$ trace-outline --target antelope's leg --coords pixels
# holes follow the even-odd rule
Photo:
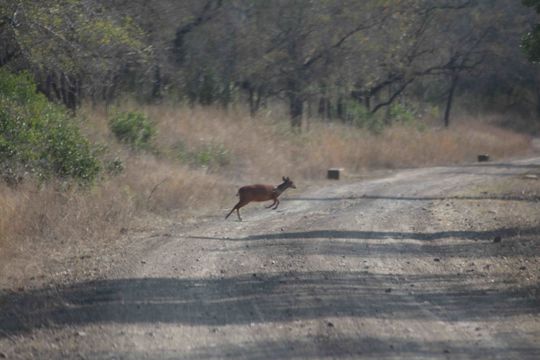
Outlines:
[[[241,222],[241,218],[239,214],[239,209],[247,204],[247,202],[240,200],[227,215],[225,218],[226,219],[231,215],[234,210],[237,210],[237,214]]]
[[[264,207],[266,208],[270,208],[274,206],[276,204],[277,200],[278,199],[273,199],[273,203],[271,205],[267,206]]]
[[[235,210],[237,210],[237,214],[239,221],[242,221],[242,219],[239,212],[240,207],[239,207]]]
[[[234,207],[233,208],[226,216],[225,219],[226,219],[231,215],[233,211],[237,209],[237,206],[238,204]]]
[[[273,206],[273,210],[277,209],[280,202],[279,199],[276,198],[275,203],[276,203],[274,207]]]

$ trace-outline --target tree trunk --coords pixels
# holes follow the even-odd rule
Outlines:
[[[326,117],[326,98],[324,97],[320,97],[322,98],[319,98],[318,106],[318,110],[317,111],[319,116],[323,118],[324,120]]]
[[[537,90],[537,96],[536,113],[537,117],[540,118],[540,91]]]
[[[344,122],[348,121],[347,120],[345,116],[345,107],[343,102],[343,98],[340,96],[339,98],[338,96],[336,107],[336,112],[338,119],[339,119]]]
[[[539,79],[535,77],[534,81],[535,85],[536,96],[537,100],[536,105],[536,114],[540,119],[540,79]]]
[[[303,103],[302,99],[298,95],[293,93],[289,97],[289,108],[291,119],[291,126],[296,129],[300,129],[302,124],[303,107]]]
[[[256,86],[258,87],[251,86],[248,82],[242,86],[247,89],[248,93],[248,99],[250,111],[250,115],[253,117],[260,109],[264,104],[264,90],[262,86]]]
[[[364,105],[367,111],[370,111],[371,109],[371,99],[370,95],[369,95],[366,90],[366,94],[364,98]]]
[[[248,91],[248,100],[250,112],[250,116],[253,117],[256,113],[257,110],[256,107],[255,92],[253,88],[249,86]]]
[[[152,85],[152,90],[151,94],[152,100],[160,100],[162,97],[162,91],[161,93],[162,85],[162,80],[160,66],[156,65],[154,69],[154,77]]]
[[[289,112],[291,119],[291,127],[294,129],[301,130],[302,123],[303,107],[304,106],[303,101],[300,90],[301,88],[300,83],[297,78],[290,78],[287,82],[287,96],[289,100]]]
[[[449,127],[450,117],[451,107],[452,107],[455,90],[457,86],[458,80],[458,74],[454,72],[451,77],[450,89],[449,90],[446,107],[445,109],[444,120],[444,125],[445,127]]]

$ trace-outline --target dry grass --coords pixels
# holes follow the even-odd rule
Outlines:
[[[124,165],[124,171],[118,176],[108,176],[93,187],[84,189],[74,187],[62,190],[62,184],[52,183],[41,185],[27,183],[14,189],[0,183],[0,258],[29,256],[46,248],[68,251],[109,241],[147,215],[164,216],[175,219],[209,213],[221,214],[223,208],[233,205],[236,188],[243,183],[262,182],[277,183],[284,174],[298,182],[323,178],[328,167],[339,166],[355,173],[377,168],[393,168],[435,165],[473,161],[478,153],[488,153],[496,159],[525,154],[530,150],[530,138],[471,119],[448,130],[431,128],[422,132],[413,127],[394,127],[377,136],[345,125],[311,122],[309,131],[299,134],[291,133],[287,121],[268,114],[252,119],[242,110],[176,108],[171,106],[155,106],[141,109],[155,122],[158,129],[153,152],[133,152],[116,142],[108,129],[106,112],[102,109],[85,109],[85,133],[96,142],[107,145],[108,158],[120,158]],[[210,149],[206,157],[221,156],[217,161],[205,163],[196,157],[205,149]],[[189,161],[180,155],[188,153],[194,158]]]
[[[494,159],[526,154],[530,149],[530,137],[502,129],[478,119],[465,119],[450,129],[430,128],[421,132],[414,126],[402,126],[389,128],[382,135],[374,135],[366,131],[335,123],[311,122],[309,131],[299,135],[291,133],[286,120],[278,120],[269,115],[253,119],[241,111],[225,112],[218,109],[186,109],[182,111],[160,107],[148,108],[147,113],[158,122],[159,130],[157,142],[166,153],[180,143],[190,148],[196,148],[206,144],[219,144],[230,152],[231,162],[227,166],[210,170],[232,180],[255,181],[277,181],[282,174],[302,179],[322,178],[327,167],[340,166],[354,172],[376,168],[394,168],[449,164],[475,160],[477,154],[489,153]]]

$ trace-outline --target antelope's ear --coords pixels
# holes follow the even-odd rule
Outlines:
[[[287,181],[285,177],[283,175],[282,179],[283,181]]]

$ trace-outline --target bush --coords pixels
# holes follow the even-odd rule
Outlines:
[[[228,149],[224,145],[217,143],[212,143],[204,144],[192,150],[188,150],[182,142],[178,142],[175,147],[176,148],[177,156],[180,160],[192,166],[197,167],[214,168],[223,167],[229,165],[231,161],[231,155]]]
[[[212,144],[207,144],[198,149],[194,154],[195,163],[201,166],[206,167],[222,167],[228,165],[230,162],[230,156],[229,152],[223,145],[219,144]]]
[[[116,158],[115,159],[109,160],[105,162],[105,168],[107,172],[111,175],[115,176],[121,174],[124,170],[124,165],[123,163],[120,159]]]
[[[390,106],[388,114],[391,123],[397,123],[402,124],[409,125],[414,123],[416,119],[414,112],[402,105],[397,103],[395,103]]]
[[[344,102],[344,119],[350,123],[357,127],[366,129],[375,134],[380,134],[384,129],[384,128],[395,124],[408,125],[412,125],[416,124],[416,116],[414,111],[403,105],[396,103],[389,106],[386,112],[380,111],[375,114],[371,112],[363,105],[354,99],[350,99]]]
[[[382,119],[369,111],[365,106],[361,104],[355,100],[351,99],[344,102],[344,112],[345,120],[350,123],[357,127],[362,128],[368,129],[371,133],[380,133],[384,127],[384,123]]]
[[[115,115],[110,121],[110,127],[114,135],[122,142],[129,144],[136,149],[141,149],[148,148],[150,144],[150,141],[156,132],[155,128],[146,115],[139,112],[123,112]]]
[[[82,136],[73,119],[64,107],[49,102],[44,95],[37,93],[35,85],[28,74],[13,74],[5,70],[0,69],[0,172],[4,180],[10,183],[20,182],[27,175],[37,175],[40,179],[44,180],[53,176],[61,178],[72,178],[85,182],[92,182],[100,172],[101,167],[96,155],[97,150],[90,145],[87,139]]]

